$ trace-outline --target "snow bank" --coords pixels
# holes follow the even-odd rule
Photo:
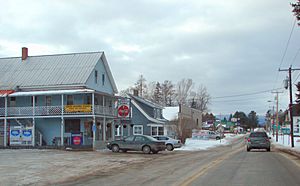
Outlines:
[[[229,134],[225,134],[226,137],[224,139],[218,140],[211,139],[207,140],[202,140],[192,139],[190,138],[186,139],[186,143],[180,148],[175,149],[175,150],[184,151],[191,151],[206,150],[206,149],[214,147],[223,145],[227,145],[231,143],[234,139],[244,136],[244,135]]]

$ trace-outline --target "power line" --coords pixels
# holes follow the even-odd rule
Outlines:
[[[278,88],[274,89],[272,89],[256,92],[243,94],[231,95],[225,96],[215,97],[210,98],[212,99],[220,99],[225,98],[238,97],[247,96],[259,94],[265,93],[277,90],[284,89],[282,88]]]
[[[297,19],[295,18],[291,31],[286,45],[283,55],[281,59],[280,64],[278,68],[279,69],[280,69],[283,62],[288,48],[291,38],[292,34],[293,34],[294,28],[296,24]],[[274,86],[273,88],[275,87],[278,80],[279,72],[277,72],[277,74]]]
[[[300,71],[297,77],[296,77],[293,83],[294,84],[296,82],[300,75]]]
[[[300,46],[296,53],[292,61],[291,66],[292,66],[294,62],[295,62],[297,57],[300,52]]]

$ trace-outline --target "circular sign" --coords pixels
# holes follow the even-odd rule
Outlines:
[[[76,145],[80,145],[81,143],[81,137],[79,136],[74,136],[73,139],[73,144]]]
[[[126,105],[121,105],[118,109],[118,115],[121,117],[127,117],[129,114],[129,107]]]

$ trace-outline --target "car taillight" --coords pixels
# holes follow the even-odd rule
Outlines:
[[[251,142],[250,138],[249,137],[247,141],[250,142]]]

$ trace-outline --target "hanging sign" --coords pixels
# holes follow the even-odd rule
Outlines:
[[[119,118],[129,118],[130,116],[130,109],[131,111],[130,103],[130,99],[128,98],[119,98],[118,101],[118,107],[117,112],[119,113],[117,113]]]

